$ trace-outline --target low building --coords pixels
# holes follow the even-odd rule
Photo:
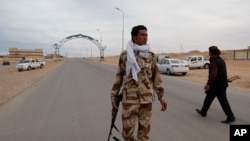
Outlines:
[[[13,48],[9,48],[9,57],[12,58],[28,58],[39,59],[39,60],[44,58],[43,53],[43,49],[23,49]]]

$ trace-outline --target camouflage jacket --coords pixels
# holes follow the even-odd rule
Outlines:
[[[141,58],[136,52],[135,55],[136,59],[141,70],[138,74],[138,82],[133,79],[131,73],[127,76],[126,73],[126,68],[127,52],[123,51],[120,56],[119,60],[118,69],[116,75],[115,83],[113,85],[111,92],[111,101],[115,101],[115,98],[119,91],[122,86],[123,99],[122,102],[125,103],[144,104],[148,103],[152,103],[155,99],[155,94],[153,93],[157,93],[158,99],[162,98],[164,94],[164,89],[162,85],[162,81],[160,77],[160,75],[153,52],[150,52],[149,58]]]

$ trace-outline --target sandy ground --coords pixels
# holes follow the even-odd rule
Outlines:
[[[37,69],[29,71],[24,71],[18,72],[15,67],[15,65],[13,65],[4,69],[0,70],[0,105],[6,102],[31,85],[45,76],[52,70],[61,64],[63,62],[55,62],[51,61],[53,62],[46,62],[46,64],[44,68],[42,69]]]
[[[242,90],[250,91],[250,60],[233,60],[231,56],[233,54],[226,55],[224,54],[223,58],[227,58],[225,60],[227,67],[228,78],[238,75],[241,78],[229,83],[229,87],[230,87]],[[208,76],[208,70],[206,69],[192,69],[187,73],[188,74],[184,76],[176,74],[177,75],[173,75],[170,77],[176,77],[180,79],[184,79],[202,83],[206,83]],[[114,57],[106,57],[104,63],[106,63],[116,65],[118,64],[118,56]],[[185,55],[188,55],[186,54],[172,54],[171,58],[173,55],[175,59],[176,58],[180,58],[178,59],[184,58]],[[202,55],[207,56],[205,52],[205,55],[204,53],[200,54],[200,53],[197,55]]]
[[[6,102],[34,83],[42,78],[55,68],[59,66],[63,62],[55,62],[51,61],[53,62],[46,62],[45,68],[41,69],[34,69],[36,70],[18,72],[15,68],[15,66],[8,67],[0,70],[0,105]],[[230,87],[243,90],[250,91],[250,60],[238,60],[226,59],[226,61],[228,72],[228,77],[233,77],[231,76],[240,75],[240,79],[236,80],[229,84],[229,88]],[[186,76],[178,75],[173,75],[170,77],[175,77],[180,79],[184,79],[198,82],[206,84],[208,71],[207,69],[193,69],[188,72]],[[101,63],[106,63],[116,65],[118,64],[118,56],[114,56],[116,57],[105,57],[105,60]],[[180,54],[182,55],[172,54],[171,53],[171,57],[180,58],[187,54]],[[92,61],[99,61],[99,59],[97,58],[92,58]],[[230,58],[232,57],[224,56],[226,58]]]

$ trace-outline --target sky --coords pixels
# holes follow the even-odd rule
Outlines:
[[[208,47],[214,45],[218,46],[222,50],[231,50],[244,49],[250,46],[250,0],[151,0],[7,0],[0,0],[0,53],[8,53],[10,47],[22,49],[28,49],[43,48],[44,55],[49,54],[54,52],[53,44],[57,43],[70,36],[80,34],[92,37],[100,42],[102,46],[106,46],[104,53],[105,56],[118,55],[122,52],[122,39],[124,40],[124,49],[126,49],[126,44],[131,38],[130,32],[133,26],[138,25],[145,25],[148,30],[148,43],[154,53],[175,53],[186,52],[194,50],[207,51]],[[60,54],[69,57],[81,57],[100,56],[99,48],[86,39],[80,38],[75,38],[64,43],[59,50]],[[124,14],[124,38],[122,38],[123,21]],[[121,11],[117,11],[117,6]]]

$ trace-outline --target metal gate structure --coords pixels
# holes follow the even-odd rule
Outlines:
[[[104,51],[106,48],[106,46],[103,47],[98,41],[98,40],[95,39],[89,36],[81,34],[75,34],[77,35],[72,35],[67,37],[63,39],[58,43],[56,43],[52,45],[55,49],[55,53],[57,57],[59,54],[59,50],[61,46],[62,48],[62,45],[70,40],[74,39],[81,38],[85,39],[93,43],[99,48],[100,52],[100,61],[103,61],[104,59]]]

